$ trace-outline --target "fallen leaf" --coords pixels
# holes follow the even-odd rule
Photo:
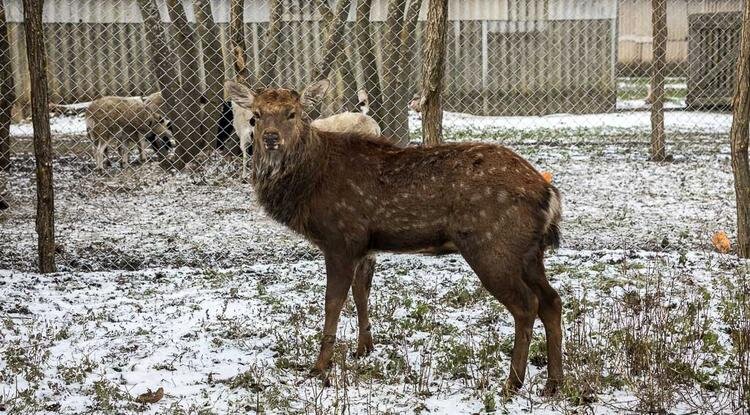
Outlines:
[[[156,403],[162,399],[164,395],[163,387],[159,387],[156,392],[152,392],[149,388],[147,392],[140,395],[136,398],[136,402],[141,403],[147,403],[151,404]]]
[[[713,235],[711,239],[712,243],[718,252],[725,254],[731,252],[731,243],[727,235],[724,231],[718,231]]]
[[[544,180],[549,184],[551,184],[553,180],[553,176],[552,173],[545,171],[541,173],[541,174]]]

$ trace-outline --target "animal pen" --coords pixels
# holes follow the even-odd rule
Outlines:
[[[44,0],[42,20],[47,67],[54,198],[54,274],[37,274],[35,154],[24,0],[0,0],[0,179],[0,299],[0,316],[6,328],[0,335],[0,413],[72,413],[104,411],[163,413],[394,413],[427,411],[441,413],[517,412],[526,409],[610,411],[747,413],[750,397],[747,342],[750,308],[745,282],[749,264],[732,256],[738,231],[730,156],[731,107],[744,4],[741,0],[449,0],[444,53],[442,137],[445,142],[484,141],[504,145],[524,157],[559,188],[563,196],[562,249],[547,254],[548,276],[564,301],[566,383],[561,398],[546,399],[530,393],[506,403],[498,393],[513,334],[510,315],[495,303],[459,256],[387,256],[377,265],[372,302],[377,347],[374,356],[354,362],[343,359],[356,337],[354,310],[345,308],[330,388],[304,380],[301,366],[313,358],[325,283],[322,256],[313,245],[274,222],[259,206],[243,165],[252,149],[237,127],[243,111],[227,100],[226,80],[236,80],[252,88],[281,87],[298,91],[323,78],[332,83],[323,101],[310,104],[311,120],[348,112],[370,115],[384,135],[405,146],[423,146],[424,71],[429,0]],[[538,335],[533,336],[528,391],[540,389],[547,359]],[[657,131],[661,131],[663,158],[648,152]],[[133,397],[163,384],[163,396]],[[662,21],[652,6],[666,4]],[[136,137],[120,146],[126,134]]]

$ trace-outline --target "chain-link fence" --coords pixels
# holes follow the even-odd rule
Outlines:
[[[35,154],[22,0],[0,0],[0,185],[0,412],[27,413],[478,413],[542,411],[588,413],[746,413],[750,405],[750,331],[749,262],[731,255],[737,231],[729,136],[744,2],[733,0],[449,0],[442,107],[444,142],[481,141],[509,146],[552,181],[562,194],[562,249],[545,253],[546,276],[562,298],[564,380],[556,397],[538,397],[550,370],[540,323],[529,336],[458,256],[379,255],[374,281],[352,287],[371,304],[372,326],[354,313],[364,304],[345,306],[325,387],[307,376],[322,341],[331,346],[330,332],[321,338],[326,267],[314,246],[274,221],[259,208],[251,183],[253,114],[229,100],[229,79],[255,89],[271,86],[302,90],[323,78],[331,83],[322,101],[306,103],[306,116],[315,121],[347,112],[367,115],[396,147],[422,146],[422,81],[428,5],[437,2],[417,0],[45,0],[43,13],[52,132],[56,274],[37,274]],[[525,387],[509,401],[502,391],[508,360],[514,359],[514,332],[531,341]],[[530,290],[545,285],[523,277]]]
[[[43,9],[55,167],[57,257],[61,269],[137,269],[155,266],[231,266],[273,255],[264,246],[268,235],[248,223],[267,220],[255,209],[242,167],[252,154],[248,114],[227,100],[224,80],[238,80],[252,87],[281,86],[300,90],[317,79],[327,78],[332,84],[320,108],[310,108],[311,117],[325,117],[345,111],[366,111],[395,143],[417,145],[421,142],[419,103],[422,41],[428,3],[417,0],[259,1],[204,0],[173,2],[143,0],[67,1],[47,0]],[[445,87],[443,95],[445,140],[493,140],[509,145],[561,180],[595,180],[592,172],[576,178],[577,171],[622,168],[609,154],[623,151],[647,158],[651,134],[652,74],[664,77],[666,152],[678,161],[703,159],[709,151],[725,151],[731,119],[729,108],[739,38],[741,1],[667,1],[665,60],[660,73],[652,73],[652,2],[633,0],[562,1],[451,1],[447,33]],[[35,268],[32,130],[29,118],[29,84],[21,0],[4,0],[11,58],[0,69],[10,73],[15,97],[11,107],[9,166],[3,199],[12,207],[3,214],[0,268]],[[580,216],[570,221],[601,235],[612,225],[598,214],[574,209]],[[645,228],[612,245],[660,245]],[[683,230],[678,221],[666,225],[705,239],[716,223]],[[300,241],[298,255],[316,255]],[[586,194],[570,203],[593,203]],[[590,165],[565,161],[584,156]],[[612,203],[631,202],[611,193]],[[721,226],[731,229],[731,221],[720,218]],[[572,243],[587,246],[589,242],[573,238]]]

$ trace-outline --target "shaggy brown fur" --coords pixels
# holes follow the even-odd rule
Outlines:
[[[490,144],[472,143],[401,149],[380,138],[364,135],[327,133],[311,129],[306,121],[298,116],[302,111],[299,94],[289,90],[266,90],[256,95],[239,84],[227,84],[234,101],[252,110],[256,115],[254,169],[254,185],[259,202],[272,217],[315,243],[324,252],[327,274],[323,344],[313,372],[322,374],[330,364],[339,314],[351,286],[359,319],[358,355],[369,353],[373,348],[367,305],[374,266],[373,254],[378,251],[401,252],[454,249],[460,252],[488,290],[509,309],[515,319],[516,331],[510,372],[506,387],[507,392],[515,391],[523,383],[533,323],[537,315],[543,320],[547,335],[549,374],[546,393],[554,393],[562,378],[560,299],[545,277],[543,255],[546,248],[559,243],[560,197],[556,188],[550,184],[525,160],[505,147]],[[315,83],[301,95],[314,94]]]

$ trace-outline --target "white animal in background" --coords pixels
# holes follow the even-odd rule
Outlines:
[[[128,97],[106,96],[93,101],[86,111],[86,123],[87,133],[94,145],[94,152],[97,169],[102,170],[106,154],[109,147],[116,147],[120,156],[121,167],[125,168],[129,163],[128,157],[132,146],[137,145],[141,162],[146,162],[146,135],[151,136],[151,145],[160,157],[166,157],[168,150],[173,146],[169,120],[162,115],[160,108],[164,102],[160,93],[156,93],[145,97]]]
[[[357,112],[349,111],[312,121],[310,125],[318,130],[341,133],[359,133],[380,136],[381,130],[377,122],[367,114],[369,110],[369,99],[365,90],[359,90],[358,95]],[[253,141],[254,118],[250,111],[232,102],[233,126],[239,137],[243,157],[242,164],[242,178],[246,178],[247,162],[252,151],[250,147]],[[325,90],[329,87],[331,83],[327,83]]]
[[[323,118],[314,120],[310,123],[311,127],[315,128],[321,131],[343,133],[358,133],[379,136],[381,135],[381,129],[377,122],[367,114],[369,111],[369,101],[367,93],[364,89],[358,92],[358,102],[357,107],[360,112],[355,112],[349,111]]]
[[[417,93],[415,93],[412,98],[408,104],[408,108],[414,111],[418,114],[420,114],[422,110],[422,106],[424,103],[421,94]]]
[[[241,152],[242,150],[242,176],[243,180],[246,176],[247,161],[252,152],[252,148],[248,148],[253,142],[253,130],[255,125],[252,112],[240,106],[234,102],[231,103],[233,119],[232,123],[235,131],[239,137]]]

